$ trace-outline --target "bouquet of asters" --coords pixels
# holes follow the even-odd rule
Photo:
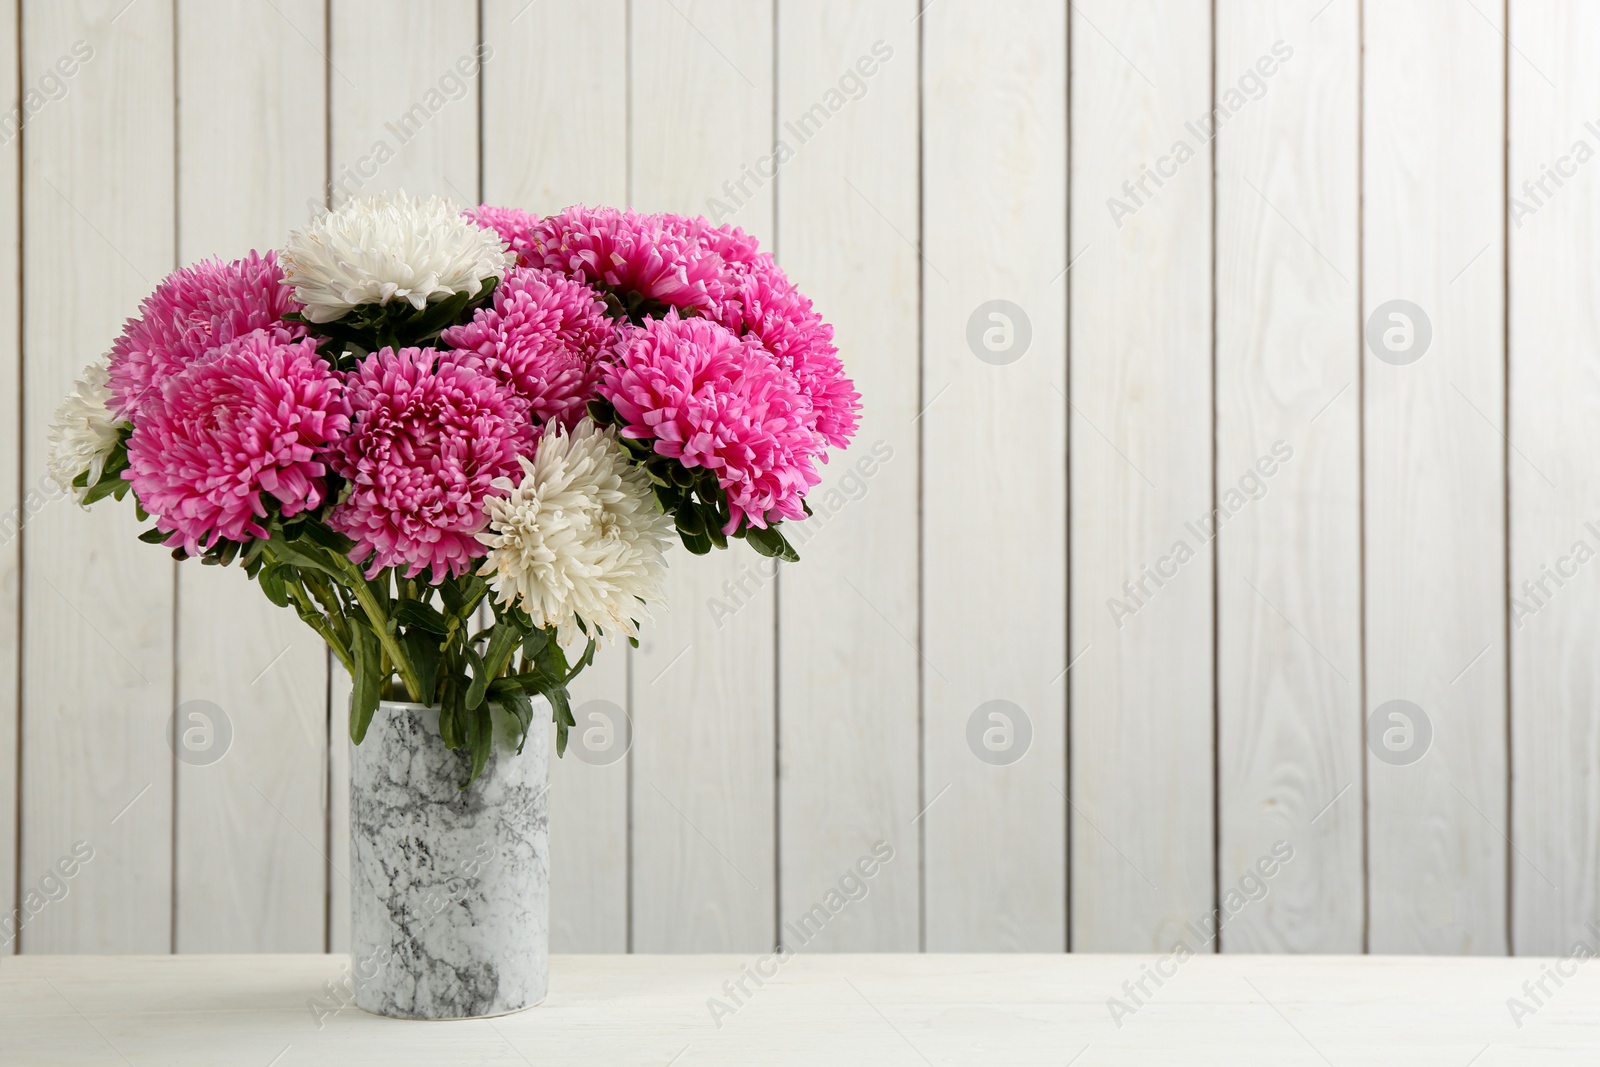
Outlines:
[[[661,599],[666,548],[674,536],[695,555],[742,540],[764,556],[798,559],[779,526],[808,514],[804,500],[831,448],[844,448],[856,429],[859,397],[838,360],[831,329],[749,234],[697,218],[578,206],[546,218],[490,205],[467,210],[402,194],[351,200],[290,235],[282,251],[190,265],[165,278],[102,359],[87,368],[59,411],[52,433],[51,475],[84,503],[129,497],[150,527],[140,539],[210,565],[240,566],[274,604],[292,609],[323,638],[353,678],[350,735],[359,744],[381,699],[437,706],[445,745],[471,752],[474,777],[489,757],[495,707],[514,720],[519,748],[533,722],[532,696],[550,700],[561,753],[572,719],[566,686],[592,659],[597,638],[636,638],[650,603]]]

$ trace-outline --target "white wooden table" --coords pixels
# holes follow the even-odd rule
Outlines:
[[[347,959],[333,956],[23,957],[0,959],[0,1063],[8,1067],[71,1065],[282,1067],[316,1064],[451,1067],[462,1064],[747,1065],[762,1064],[869,1065],[980,1064],[1094,1067],[1111,1064],[1432,1065],[1450,1067],[1600,1063],[1600,964],[1565,965],[1575,971],[1517,1026],[1506,1005],[1526,981],[1538,982],[1550,960],[1205,956],[1188,959],[1136,1006],[1122,984],[1137,982],[1151,958],[1127,956],[797,956],[782,965],[733,1012],[713,1023],[709,998],[734,1006],[723,982],[736,981],[757,956],[557,956],[546,1004],[515,1016],[466,1023],[418,1023],[379,1019],[340,1004],[334,984],[349,972]],[[1137,1009],[1115,1024],[1107,1005],[1112,996]]]

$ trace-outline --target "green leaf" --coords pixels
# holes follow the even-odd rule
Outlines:
[[[438,588],[446,610],[450,615],[461,616],[470,612],[487,592],[487,582],[476,574],[459,579],[447,579]]]
[[[350,725],[351,738],[357,745],[363,741],[380,699],[382,680],[380,673],[381,654],[377,638],[367,626],[357,624],[354,628],[353,650],[355,667],[353,683]]]
[[[301,524],[304,530],[305,538],[315,544],[341,555],[347,555],[354,545],[352,540],[316,521],[307,521]]]
[[[597,646],[596,638],[590,637],[587,642],[584,652],[576,663],[570,668],[565,680],[570,682],[585,669],[591,665]]]
[[[128,484],[118,478],[103,477],[95,486],[89,488],[82,499],[85,506],[93,504],[108,496],[114,496],[119,499],[127,492]]]
[[[141,533],[138,538],[141,542],[156,545],[164,545],[166,541],[171,535],[156,528],[152,528]]]
[[[288,541],[274,538],[270,546],[270,552],[276,557],[304,569],[311,569],[329,575],[342,585],[348,576],[335,564],[328,560],[324,551],[309,545],[302,541]]]
[[[536,661],[551,639],[549,632],[543,629],[535,628],[523,639],[522,646],[523,655],[529,659]]]
[[[675,523],[680,535],[697,536],[706,536],[706,529],[703,516],[693,500],[685,498],[679,505],[674,514]]]
[[[87,486],[87,470],[80,476],[82,483],[75,479],[74,484],[87,489],[82,503],[89,505],[107,496],[114,496],[120,500],[128,491],[129,483],[120,477],[129,465],[126,443],[132,429],[125,427],[119,430],[119,436],[104,464],[99,478],[93,486]]]
[[[534,659],[535,665],[543,674],[559,683],[567,677],[568,666],[564,651],[552,631],[546,631],[546,641]]]
[[[713,503],[702,501],[699,506],[704,531],[714,546],[719,549],[727,549],[727,537],[721,530],[726,517],[719,513],[718,507]]]
[[[653,454],[653,443],[649,439],[630,437],[619,433],[618,442],[636,461],[642,460]]]
[[[557,756],[563,758],[567,745],[569,729],[577,726],[570,707],[570,698],[565,686],[554,686],[543,694],[552,706],[552,716],[557,728]]]
[[[459,615],[465,603],[465,599],[458,579],[446,578],[438,587],[439,592],[445,611],[452,615]]]
[[[470,711],[475,711],[482,706],[490,679],[488,669],[482,657],[475,649],[468,647],[465,654],[472,673],[472,679],[465,695],[465,707]]]
[[[450,630],[445,616],[431,606],[416,600],[401,600],[394,608],[394,618],[404,626],[415,627],[440,637],[446,636]]]
[[[259,565],[259,560],[270,541],[262,539],[255,539],[250,542],[244,554],[242,565],[249,569]],[[253,569],[249,572],[254,573]]]
[[[516,688],[530,695],[539,695],[548,689],[561,684],[562,675],[552,676],[536,668],[532,670],[503,677],[492,683],[491,692],[498,686]]]
[[[455,710],[459,705],[458,695],[459,690],[458,677],[454,668],[447,664],[444,674],[444,681],[440,701],[441,712],[440,725],[441,738],[447,749],[459,749],[464,741],[458,730],[458,721],[455,715]]]
[[[490,686],[490,698],[500,705],[517,723],[517,749],[520,755],[532,725],[534,713],[531,698],[518,687],[503,684],[504,680],[498,680]]]
[[[289,603],[289,593],[286,587],[281,573],[283,569],[280,565],[269,565],[261,570],[256,578],[263,592],[272,603],[279,607],[287,607]]]
[[[742,529],[744,537],[760,555],[779,559],[785,562],[798,562],[799,558],[798,554],[774,524],[764,529],[752,526]]]
[[[385,305],[367,304],[355,307],[333,322],[312,324],[313,333],[332,339],[333,344],[325,344],[318,350],[341,370],[348,370],[355,360],[344,352],[344,348],[354,348],[357,355],[386,346],[394,347],[424,345],[435,340],[445,328],[469,320],[474,309],[487,305],[492,297],[499,279],[492,278],[486,280],[477,293],[457,293],[417,310],[402,300]]]
[[[243,545],[239,542],[228,540],[218,540],[205,554],[207,562],[212,562],[217,565],[230,565],[237,556]]]
[[[416,669],[421,687],[431,697],[436,691],[439,664],[441,656],[437,641],[422,629],[409,630],[400,640],[410,660]]]
[[[686,550],[695,555],[708,555],[713,546],[710,537],[704,533],[691,535],[680,530],[680,539]]]
[[[466,725],[467,741],[471,759],[471,768],[468,781],[460,788],[464,789],[481,774],[492,752],[493,734],[493,722],[490,704],[480,703],[467,714]]]
[[[484,655],[484,660],[491,680],[502,674],[522,637],[521,632],[514,622],[502,618],[491,628],[489,643]]]

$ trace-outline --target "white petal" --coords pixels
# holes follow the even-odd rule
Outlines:
[[[281,257],[286,279],[306,308],[305,316],[312,322],[332,322],[359,304],[386,304],[401,297],[419,309],[456,293],[480,293],[487,278],[500,278],[516,259],[493,230],[479,227],[448,200],[409,198],[402,194],[355,198],[292,233]]]

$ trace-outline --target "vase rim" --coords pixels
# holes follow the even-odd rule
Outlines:
[[[436,712],[440,711],[440,705],[428,705],[411,701],[383,699],[379,701],[379,709],[401,710],[410,709]],[[548,703],[548,698],[541,694],[532,694],[529,698],[535,704]]]
[[[379,700],[379,708],[400,709],[414,709],[428,711],[440,711],[440,706],[423,704],[412,701],[398,700],[385,700]]]

